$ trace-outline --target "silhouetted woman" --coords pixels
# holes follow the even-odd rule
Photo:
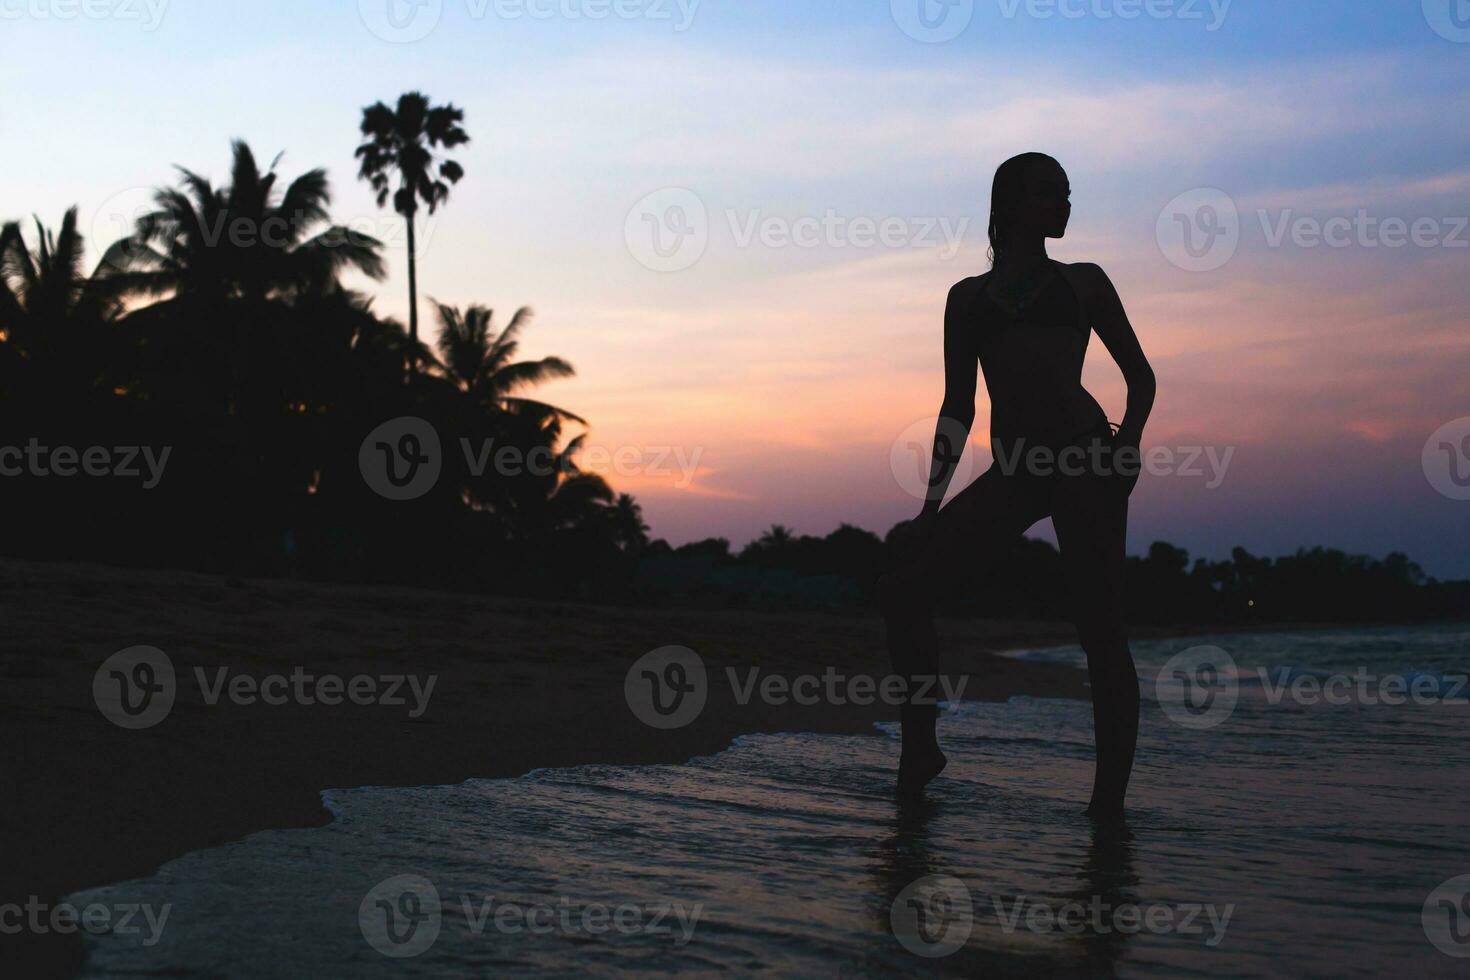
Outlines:
[[[902,709],[901,793],[920,791],[947,763],[936,741],[934,698],[923,696],[939,672],[932,600],[956,575],[998,554],[1041,518],[1053,518],[1081,645],[1087,654],[1095,721],[1096,774],[1088,812],[1101,819],[1121,816],[1137,738],[1139,689],[1122,619],[1122,582],[1128,497],[1137,479],[1141,435],[1155,396],[1155,379],[1109,278],[1097,264],[1055,262],[1046,254],[1045,239],[1063,237],[1070,215],[1070,186],[1064,169],[1050,156],[1030,152],[1004,162],[995,173],[989,231],[994,266],[989,273],[960,281],[949,293],[944,322],[945,393],[935,439],[928,496],[921,512],[895,540],[896,559],[880,583],[889,647],[897,672],[910,678],[909,701]],[[942,501],[975,418],[977,360],[990,395],[993,466],[941,509]],[[1116,431],[1081,382],[1085,352],[1093,330],[1118,364],[1128,386],[1126,413]]]

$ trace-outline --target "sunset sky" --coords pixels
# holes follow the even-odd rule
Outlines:
[[[247,139],[264,164],[281,151],[287,177],[324,165],[333,177],[335,218],[389,241],[390,279],[371,288],[380,312],[402,317],[408,306],[401,222],[376,209],[352,159],[361,107],[414,88],[463,107],[473,143],[456,153],[468,175],[422,233],[420,291],[446,303],[535,308],[526,353],[564,355],[579,373],[538,393],[592,420],[592,445],[668,459],[653,472],[608,474],[641,501],[654,534],[676,542],[721,535],[739,546],[773,523],[820,535],[847,521],[881,532],[918,510],[893,466],[941,400],[940,316],[949,284],[984,270],[990,176],[1001,159],[1034,148],[1058,157],[1073,181],[1074,224],[1054,256],[1101,263],[1117,285],[1160,381],[1146,445],[1231,453],[1224,476],[1145,476],[1133,500],[1130,551],[1161,538],[1213,558],[1235,545],[1273,555],[1316,543],[1379,555],[1400,549],[1440,577],[1470,576],[1470,503],[1435,491],[1420,459],[1432,432],[1470,413],[1470,112],[1470,17],[1454,18],[1450,0],[1063,1],[961,0],[919,22],[903,0],[418,0],[171,0],[0,0],[1,220],[37,213],[50,225],[77,203],[95,256],[178,163],[224,182],[232,137]],[[1095,341],[1084,380],[1117,421],[1125,396],[1119,373]],[[1214,249],[1193,259],[1174,240],[1189,220],[1200,235],[1224,202],[1237,210]],[[644,211],[690,232],[685,251],[660,259]],[[987,408],[981,396],[975,443],[983,464]],[[788,241],[790,230],[821,230],[803,245]],[[1311,233],[1324,224],[1341,232],[1327,245]]]

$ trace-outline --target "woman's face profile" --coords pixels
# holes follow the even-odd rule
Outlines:
[[[1023,180],[1024,195],[1021,211],[1027,224],[1044,237],[1060,239],[1064,237],[1071,211],[1069,182],[1065,171],[1053,161],[1041,160],[1034,163],[1029,167]]]

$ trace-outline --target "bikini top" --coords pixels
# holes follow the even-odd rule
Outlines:
[[[1087,340],[1090,330],[1080,298],[1066,273],[1052,260],[1047,266],[1047,272],[1038,277],[1034,285],[1009,303],[992,295],[987,282],[978,283],[977,296],[971,315],[986,317],[986,321],[1003,328],[1048,326],[1077,329]]]

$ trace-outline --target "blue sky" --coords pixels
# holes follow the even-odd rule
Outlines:
[[[1067,165],[1074,188],[1074,227],[1055,255],[1103,263],[1118,285],[1162,382],[1151,442],[1236,449],[1228,475],[1214,489],[1191,477],[1146,477],[1136,496],[1129,547],[1164,538],[1214,557],[1236,544],[1271,554],[1320,543],[1380,554],[1397,547],[1440,575],[1470,575],[1470,504],[1435,492],[1420,462],[1430,432],[1470,413],[1469,251],[1453,244],[1453,220],[1470,213],[1470,46],[1434,30],[1439,2],[1233,1],[1215,31],[1216,6],[1157,3],[1165,16],[1117,17],[1130,0],[1069,0],[1065,8],[977,0],[962,33],[938,44],[905,35],[889,0],[704,1],[682,32],[675,0],[622,0],[648,16],[603,19],[473,16],[479,1],[445,0],[421,40],[394,44],[373,34],[387,0],[235,3],[171,0],[153,31],[130,14],[148,10],[144,0],[88,0],[107,17],[62,19],[68,0],[0,0],[0,83],[11,94],[0,114],[7,147],[0,218],[39,213],[52,224],[74,202],[98,240],[181,164],[223,180],[230,139],[240,136],[289,175],[322,165],[333,175],[337,218],[374,232],[390,244],[391,279],[372,288],[385,314],[407,310],[401,226],[376,209],[351,159],[361,107],[415,87],[465,108],[473,143],[458,155],[469,175],[423,234],[422,290],[444,301],[537,309],[528,354],[562,353],[580,372],[544,393],[593,420],[592,441],[609,448],[677,446],[700,459],[694,481],[643,471],[611,478],[642,499],[655,532],[679,541],[718,533],[740,544],[774,521],[821,534],[845,520],[882,531],[915,508],[891,470],[891,448],[909,426],[938,409],[939,316],[949,283],[982,271],[989,174],[1011,153],[1043,148]],[[1192,272],[1173,263],[1159,240],[1159,217],[1181,193],[1219,189],[1239,212],[1239,245],[1221,267]],[[671,188],[692,191],[705,213],[708,248],[687,269],[653,271],[627,243],[629,222],[646,196]],[[871,248],[846,240],[808,247],[740,241],[739,228],[768,219],[783,227],[829,214],[919,229],[945,220],[964,231],[953,249],[918,240]],[[1272,228],[1351,219],[1433,221],[1429,245],[1272,243]],[[1085,380],[1117,419],[1124,396],[1117,372],[1095,348]],[[584,14],[599,0],[556,0]],[[984,404],[975,449],[984,450]]]

